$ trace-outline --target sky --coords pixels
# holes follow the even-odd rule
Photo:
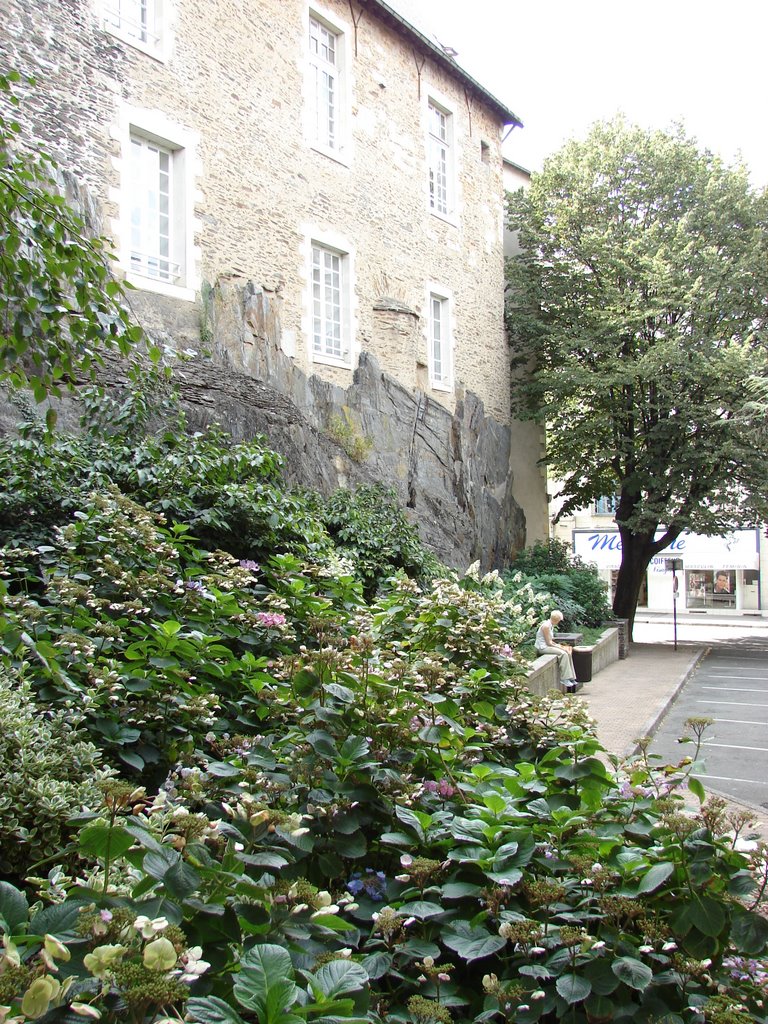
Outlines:
[[[543,160],[570,138],[582,138],[595,121],[609,119],[621,111],[631,122],[653,129],[668,129],[681,122],[688,135],[732,164],[741,155],[756,187],[768,187],[768,80],[764,50],[768,34],[768,2],[761,0],[558,0],[390,0],[390,4],[428,35],[458,51],[457,62],[518,116],[526,127],[514,130],[504,147],[505,156],[531,170],[540,170]]]

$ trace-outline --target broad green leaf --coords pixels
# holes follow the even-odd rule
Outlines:
[[[163,883],[168,895],[177,900],[182,901],[200,888],[202,879],[199,873],[189,864],[184,861],[180,860],[169,868],[163,878]]]
[[[691,793],[696,796],[700,804],[704,803],[706,799],[706,792],[703,785],[699,779],[691,776],[688,781],[688,788]]]
[[[398,909],[398,913],[407,917],[414,917],[420,920],[425,920],[439,915],[444,913],[444,908],[438,904],[429,901],[417,900],[402,904]]]
[[[326,928],[336,932],[342,933],[357,930],[353,924],[343,918],[333,914],[319,914],[312,917],[312,922],[314,926]]]
[[[426,838],[424,827],[414,811],[408,808],[398,805],[395,809],[397,818],[405,825],[413,829],[420,840],[423,842]]]
[[[163,880],[168,870],[178,864],[181,859],[180,854],[175,850],[166,846],[161,846],[160,850],[150,850],[144,858],[143,865],[144,870],[152,877],[158,880]]]
[[[467,897],[476,898],[481,891],[481,886],[473,883],[461,882],[450,882],[444,884],[441,888],[442,897],[449,900],[460,899]]]
[[[334,960],[321,966],[314,974],[314,980],[320,987],[325,996],[330,998],[363,989],[369,983],[369,976],[365,969],[358,963],[348,960]]]
[[[642,877],[638,889],[638,894],[650,893],[657,889],[673,874],[675,869],[673,864],[669,862],[664,862],[653,865]]]
[[[385,976],[390,973],[394,959],[393,954],[386,952],[374,952],[363,959],[360,965],[364,968],[370,980],[376,980]]]
[[[582,973],[591,983],[593,995],[609,995],[619,986],[620,982],[618,978],[611,969],[611,963],[607,957],[592,960],[582,968]]]
[[[8,882],[0,881],[0,926],[2,930],[11,935],[15,933],[17,928],[27,921],[29,906],[25,895]]]
[[[113,859],[121,856],[129,850],[134,842],[133,836],[120,826],[92,825],[83,829],[79,836],[79,846],[83,853],[100,860]]]
[[[593,991],[587,999],[585,1005],[584,1009],[587,1015],[587,1019],[591,1021],[609,1021],[613,1019],[616,1009],[616,1005],[604,995],[599,994]],[[658,1024],[658,1019],[653,1023]]]
[[[280,946],[266,944],[253,946],[241,959],[240,971],[234,981],[233,992],[240,1006],[257,1014],[260,1024],[286,1024],[286,1018],[294,1016],[287,1013],[298,997],[298,989],[293,979],[293,967],[287,950]]]
[[[64,941],[77,937],[77,924],[81,919],[80,907],[88,901],[84,898],[70,898],[64,902],[47,907],[35,914],[30,921],[29,931],[34,934],[42,935],[48,933]]]
[[[712,937],[719,936],[726,924],[726,911],[720,902],[706,895],[688,900],[688,919],[702,934]]]
[[[235,1010],[222,1000],[214,996],[209,996],[204,998],[191,998],[187,1004],[187,1010],[193,1020],[200,1024],[243,1024],[243,1019]]]
[[[591,992],[591,984],[587,979],[581,976],[572,973],[560,976],[556,981],[556,986],[558,993],[567,1003],[571,1004],[579,1002],[587,998]]]
[[[617,958],[610,967],[618,979],[632,989],[643,991],[651,982],[653,975],[649,966],[634,958],[626,956]]]
[[[507,941],[497,934],[491,933],[485,928],[481,926],[473,927],[468,921],[459,921],[450,925],[442,934],[443,943],[464,959],[470,962],[489,956],[505,947]]]
[[[741,908],[734,908],[731,929],[731,940],[739,952],[749,955],[755,955],[763,953],[768,945],[768,920],[760,914]]]

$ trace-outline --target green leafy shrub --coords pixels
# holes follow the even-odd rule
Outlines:
[[[97,782],[108,774],[101,766],[101,754],[95,745],[85,739],[78,727],[80,717],[75,707],[51,713],[36,704],[29,684],[0,664],[0,857],[0,873],[24,875],[33,863],[59,855],[73,833],[67,821],[86,807],[96,807],[101,800]]]
[[[602,625],[610,618],[612,613],[607,601],[607,586],[600,578],[597,569],[572,553],[566,543],[556,540],[539,542],[521,552],[503,576],[513,591],[526,581],[536,591],[550,595],[550,608],[558,607],[564,614],[563,629],[572,629],[580,626],[595,627]]]
[[[61,392],[62,386],[70,387],[78,374],[94,377],[96,366],[103,363],[103,350],[110,349],[126,354],[142,336],[141,328],[131,322],[122,286],[113,278],[110,263],[112,252],[108,239],[90,237],[86,226],[61,196],[58,167],[45,151],[24,152],[20,127],[13,110],[21,105],[19,72],[0,73],[0,294],[2,298],[0,377],[18,387],[30,387],[38,403]],[[46,420],[51,427],[55,420],[55,410],[51,406]]]
[[[0,545],[31,546],[50,543],[56,526],[64,525],[75,511],[85,505],[89,492],[112,486],[171,521],[192,528],[201,547],[225,549],[240,558],[258,559],[284,550],[303,554],[332,548],[310,495],[285,488],[280,479],[281,458],[260,437],[238,444],[215,425],[204,432],[189,433],[184,417],[178,410],[164,368],[151,365],[147,368],[137,364],[130,374],[130,386],[119,396],[86,391],[83,402],[83,434],[52,436],[30,410],[17,435],[0,438]],[[151,433],[152,410],[163,412]]]
[[[340,553],[348,557],[364,585],[366,595],[371,597],[380,581],[401,568],[412,576],[427,578],[437,574],[439,563],[421,544],[416,529],[397,502],[395,491],[379,484],[359,487],[354,491],[343,489],[337,491],[319,507],[319,514]]]
[[[132,496],[107,485],[79,497],[62,476],[60,492],[71,513],[37,548],[10,547],[0,553],[0,663],[23,668],[43,719],[79,712],[88,734],[123,777],[105,781],[79,818],[78,862],[54,863],[48,877],[30,880],[48,906],[31,908],[23,891],[0,881],[0,1005],[22,1021],[83,1016],[133,1024],[185,1017],[206,1024],[393,1021],[402,1024],[635,1020],[730,1024],[729,1013],[765,1023],[768,871],[764,848],[738,849],[747,822],[710,799],[690,813],[683,795],[706,798],[696,778],[698,747],[678,764],[657,763],[648,754],[610,769],[580,701],[554,694],[537,698],[523,686],[520,647],[551,601],[522,576],[436,571],[404,519],[383,508],[380,491],[334,497],[345,535],[296,550],[278,515],[260,535],[278,545],[258,562],[202,546],[185,521],[232,483],[278,485],[277,465],[254,449],[235,451],[217,476],[227,439],[202,435],[188,440],[146,442],[166,465],[131,477],[125,453],[100,449],[99,475],[120,478]],[[309,494],[301,505],[310,517],[324,505]],[[179,478],[194,497],[172,491],[176,458]],[[540,577],[570,576],[542,563]],[[318,511],[314,529],[328,537]],[[157,510],[167,497],[171,520]]]

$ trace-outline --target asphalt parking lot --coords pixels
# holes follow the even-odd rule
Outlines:
[[[677,740],[685,731],[686,719],[706,717],[714,720],[705,733],[700,757],[704,769],[697,774],[707,789],[764,808],[768,808],[768,638],[751,634],[710,640],[708,653],[685,685],[656,731],[650,750],[671,763],[694,751],[692,745],[681,745]]]

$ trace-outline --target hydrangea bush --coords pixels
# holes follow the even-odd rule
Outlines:
[[[188,529],[113,488],[98,489],[43,545],[7,547],[0,556],[0,656],[15,695],[34,702],[36,720],[78,723],[71,752],[86,734],[112,768],[113,777],[94,778],[67,807],[67,826],[0,884],[0,1021],[72,1021],[76,1017],[155,1024],[186,1019],[191,1024],[384,1022],[599,1021],[729,1022],[765,1019],[767,923],[760,910],[768,878],[765,847],[743,842],[746,823],[706,797],[693,777],[698,749],[677,765],[656,765],[645,749],[632,763],[610,764],[578,700],[554,694],[537,698],[526,689],[519,647],[545,609],[530,586],[510,591],[495,574],[440,572],[430,583],[396,572],[367,599],[352,556],[322,546],[307,556],[208,550]],[[700,800],[698,813],[686,810],[685,792]],[[46,769],[61,782],[68,767]],[[691,723],[696,744],[705,725]]]

